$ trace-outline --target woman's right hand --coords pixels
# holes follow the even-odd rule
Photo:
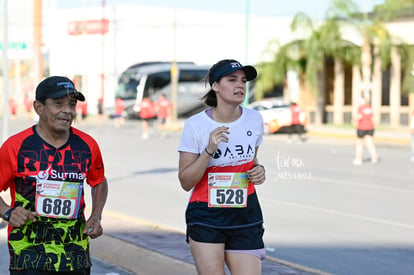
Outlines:
[[[213,154],[215,153],[218,147],[219,143],[224,142],[228,143],[229,137],[228,139],[228,134],[230,134],[229,129],[228,127],[224,126],[220,126],[212,131],[210,134],[209,138],[209,142],[206,148],[207,150]]]

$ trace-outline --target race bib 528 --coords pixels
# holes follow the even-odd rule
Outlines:
[[[248,186],[249,181],[247,173],[209,173],[208,178],[208,207],[234,207],[241,208],[247,206]]]

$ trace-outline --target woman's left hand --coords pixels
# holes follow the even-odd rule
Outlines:
[[[256,164],[253,168],[247,171],[247,173],[249,177],[250,183],[251,181],[254,185],[258,185],[263,184],[266,178],[265,174],[265,170],[263,166],[259,165]]]

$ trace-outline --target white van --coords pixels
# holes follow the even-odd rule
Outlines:
[[[155,102],[163,93],[172,102],[171,71],[172,62],[148,62],[146,63],[140,63],[130,67],[125,71],[121,75],[118,82],[118,87],[114,97],[124,99],[125,105],[125,117],[132,119],[139,118],[139,105],[143,97],[148,97]],[[204,108],[201,97],[208,91],[204,81],[210,67],[197,65],[190,62],[177,62],[178,72],[177,103],[177,116],[187,116]]]

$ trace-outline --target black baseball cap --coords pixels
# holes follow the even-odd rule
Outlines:
[[[50,76],[45,79],[39,83],[36,89],[36,100],[40,100],[40,101],[44,100],[48,98],[55,99],[60,98],[66,95],[74,96],[77,100],[81,101],[85,101],[84,95],[80,92],[76,90],[74,84],[69,78],[61,76]]]
[[[239,62],[235,60],[229,59],[227,60],[223,60],[217,63],[211,67],[211,76],[209,80],[210,85],[211,85],[222,77],[230,74],[238,70],[243,70],[245,73],[247,80],[248,81],[253,80],[257,77],[257,73],[256,69],[252,66],[248,65],[244,66]]]

